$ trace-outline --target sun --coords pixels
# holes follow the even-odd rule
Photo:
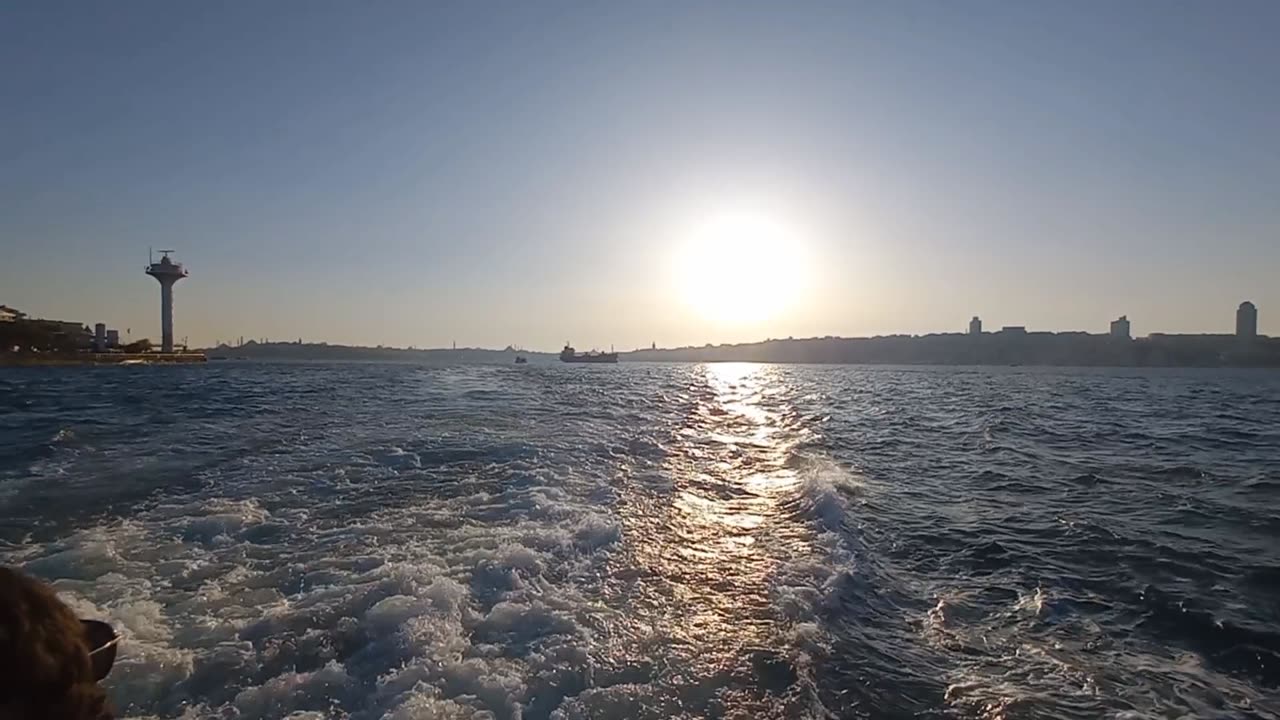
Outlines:
[[[686,304],[709,321],[728,324],[746,324],[757,323],[773,317],[793,302],[805,280],[798,240],[784,224],[766,214],[747,212],[718,214],[696,225],[682,245],[676,260],[677,282]]]

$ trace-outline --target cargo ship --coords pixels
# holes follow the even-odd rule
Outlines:
[[[561,362],[572,363],[597,363],[616,364],[618,361],[618,356],[616,352],[603,353],[604,352],[593,351],[585,353],[578,353],[571,345],[567,344],[559,355]]]

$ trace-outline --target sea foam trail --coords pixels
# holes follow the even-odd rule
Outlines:
[[[125,649],[110,679],[114,695],[126,698],[125,713],[170,716],[191,710],[274,718],[298,711],[344,711],[361,718],[451,708],[460,713],[491,712],[497,717],[517,717],[530,694],[585,683],[592,633],[606,611],[578,592],[574,578],[592,573],[592,553],[618,537],[606,519],[562,500],[534,502],[525,519],[500,528],[456,527],[444,532],[421,529],[422,508],[382,512],[360,524],[315,523],[300,509],[278,517],[253,501],[209,501],[195,505],[161,505],[126,522],[79,532],[56,544],[23,553],[27,570],[56,580],[56,588],[82,615],[108,618],[125,633]],[[501,498],[485,493],[451,500],[447,509],[460,515],[484,511]],[[510,499],[520,503],[524,492],[513,492]]]
[[[481,368],[243,365],[0,375],[0,396],[17,397],[20,416],[0,419],[0,558],[50,581],[79,613],[116,622],[126,639],[107,687],[126,717],[503,718],[886,717],[891,718],[1278,717],[1274,588],[1280,501],[1267,468],[1280,467],[1280,383],[1269,375],[1048,373],[1028,371],[771,367],[750,365]]]
[[[670,716],[664,709],[714,709],[725,686],[740,686],[741,706],[790,708],[789,716],[813,713],[812,680],[795,681],[813,662],[803,648],[821,646],[812,610],[825,576],[820,557],[776,568],[771,601],[792,624],[782,638],[801,650],[758,650],[741,664],[670,681],[655,671],[654,662],[683,663],[668,631],[649,632],[652,654],[609,656],[618,644],[635,639],[625,604],[610,607],[597,589],[623,533],[616,518],[554,486],[539,484],[535,473],[513,487],[463,494],[406,508],[377,510],[364,519],[318,518],[314,509],[254,499],[207,498],[198,502],[159,504],[124,521],[79,531],[55,543],[28,548],[15,556],[33,573],[54,579],[58,591],[84,616],[109,618],[125,635],[125,648],[109,683],[129,716],[203,716],[281,717],[297,713],[348,714],[352,717],[570,717]],[[828,482],[815,479],[794,489],[801,515],[832,513],[837,500]],[[752,690],[769,673],[783,677],[782,701]],[[681,652],[700,653],[696,637]]]

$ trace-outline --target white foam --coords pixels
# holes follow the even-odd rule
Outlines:
[[[950,590],[940,596],[922,625],[926,639],[943,648],[965,648],[949,671],[945,700],[959,711],[979,717],[1019,716],[1032,706],[1043,713],[1079,713],[1080,709],[1135,705],[1145,709],[1121,713],[1115,717],[1203,717],[1241,714],[1264,711],[1269,699],[1244,682],[1205,667],[1195,655],[1183,654],[1169,660],[1167,648],[1147,647],[1138,638],[1122,643],[1110,643],[1103,630],[1093,623],[1076,618],[1054,618],[1051,611],[1053,592],[1043,587],[1023,589],[1006,608],[995,607],[983,593],[989,586]]]
[[[303,673],[290,672],[279,675],[259,686],[247,689],[236,695],[233,703],[236,710],[250,717],[280,717],[294,712],[309,711],[317,713],[323,709],[340,704],[344,697],[359,689],[357,681],[349,676],[342,665],[331,661],[320,670]]]
[[[577,568],[587,572],[620,537],[617,523],[556,488],[508,489],[496,494],[480,494],[379,511],[363,521],[281,522],[301,515],[293,507],[272,511],[265,500],[214,496],[196,502],[158,505],[123,522],[82,530],[50,546],[18,548],[8,559],[23,562],[28,570],[50,579],[79,614],[110,620],[124,635],[120,656],[107,685],[125,717],[168,717],[237,714],[242,717],[328,717],[338,710],[356,717],[519,717],[534,678],[585,663],[589,616],[607,611],[585,600],[572,581]],[[499,525],[419,523],[423,517],[480,517],[505,516]],[[546,577],[551,566],[558,570],[554,582]]]
[[[653,537],[629,535],[635,526],[619,510],[629,471],[646,492],[663,493],[677,485],[676,472],[660,466],[683,439],[638,458],[607,433],[569,442],[550,430],[534,444],[492,443],[509,460],[487,461],[470,446],[489,440],[488,429],[443,434],[437,439],[463,460],[432,464],[434,450],[416,425],[392,440],[381,422],[354,424],[343,420],[334,437],[312,437],[316,449],[283,445],[235,459],[223,474],[210,470],[207,484],[132,511],[127,520],[81,529],[49,545],[15,548],[2,557],[50,580],[81,615],[110,619],[124,634],[119,660],[106,684],[123,717],[496,718],[670,717],[692,707],[707,713],[735,705],[779,717],[797,701],[771,696],[716,701],[729,677],[749,686],[750,669],[722,665],[735,659],[735,618],[751,621],[752,642],[779,645],[779,658],[809,684],[810,656],[827,651],[828,640],[816,615],[835,573],[830,560],[850,488],[832,464],[802,469],[797,485],[782,470],[778,486],[760,490],[803,508],[792,516],[779,504],[771,517],[788,536],[775,549],[761,524],[722,526],[735,553],[770,552],[769,560],[753,566],[749,589],[733,587],[737,567],[724,566],[723,588],[751,593],[741,610],[726,602],[721,636],[705,646],[684,627],[709,588],[678,586],[632,555]],[[751,615],[771,612],[777,624],[757,633],[768,621]],[[734,544],[754,532],[759,542]]]
[[[404,700],[392,708],[385,716],[386,720],[486,720],[494,717],[492,713],[477,711],[473,706],[450,699],[444,699],[434,696],[431,688],[423,686],[415,692],[407,693]]]

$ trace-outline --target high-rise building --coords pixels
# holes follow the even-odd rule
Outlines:
[[[969,324],[968,334],[972,336],[980,336],[982,333],[982,322],[979,316],[973,316]]]
[[[1110,336],[1118,338],[1131,339],[1131,330],[1130,321],[1123,315],[1110,323]]]
[[[1251,339],[1257,336],[1257,310],[1255,306],[1252,302],[1246,301],[1240,304],[1237,310],[1236,317],[1236,335],[1240,338]]]

